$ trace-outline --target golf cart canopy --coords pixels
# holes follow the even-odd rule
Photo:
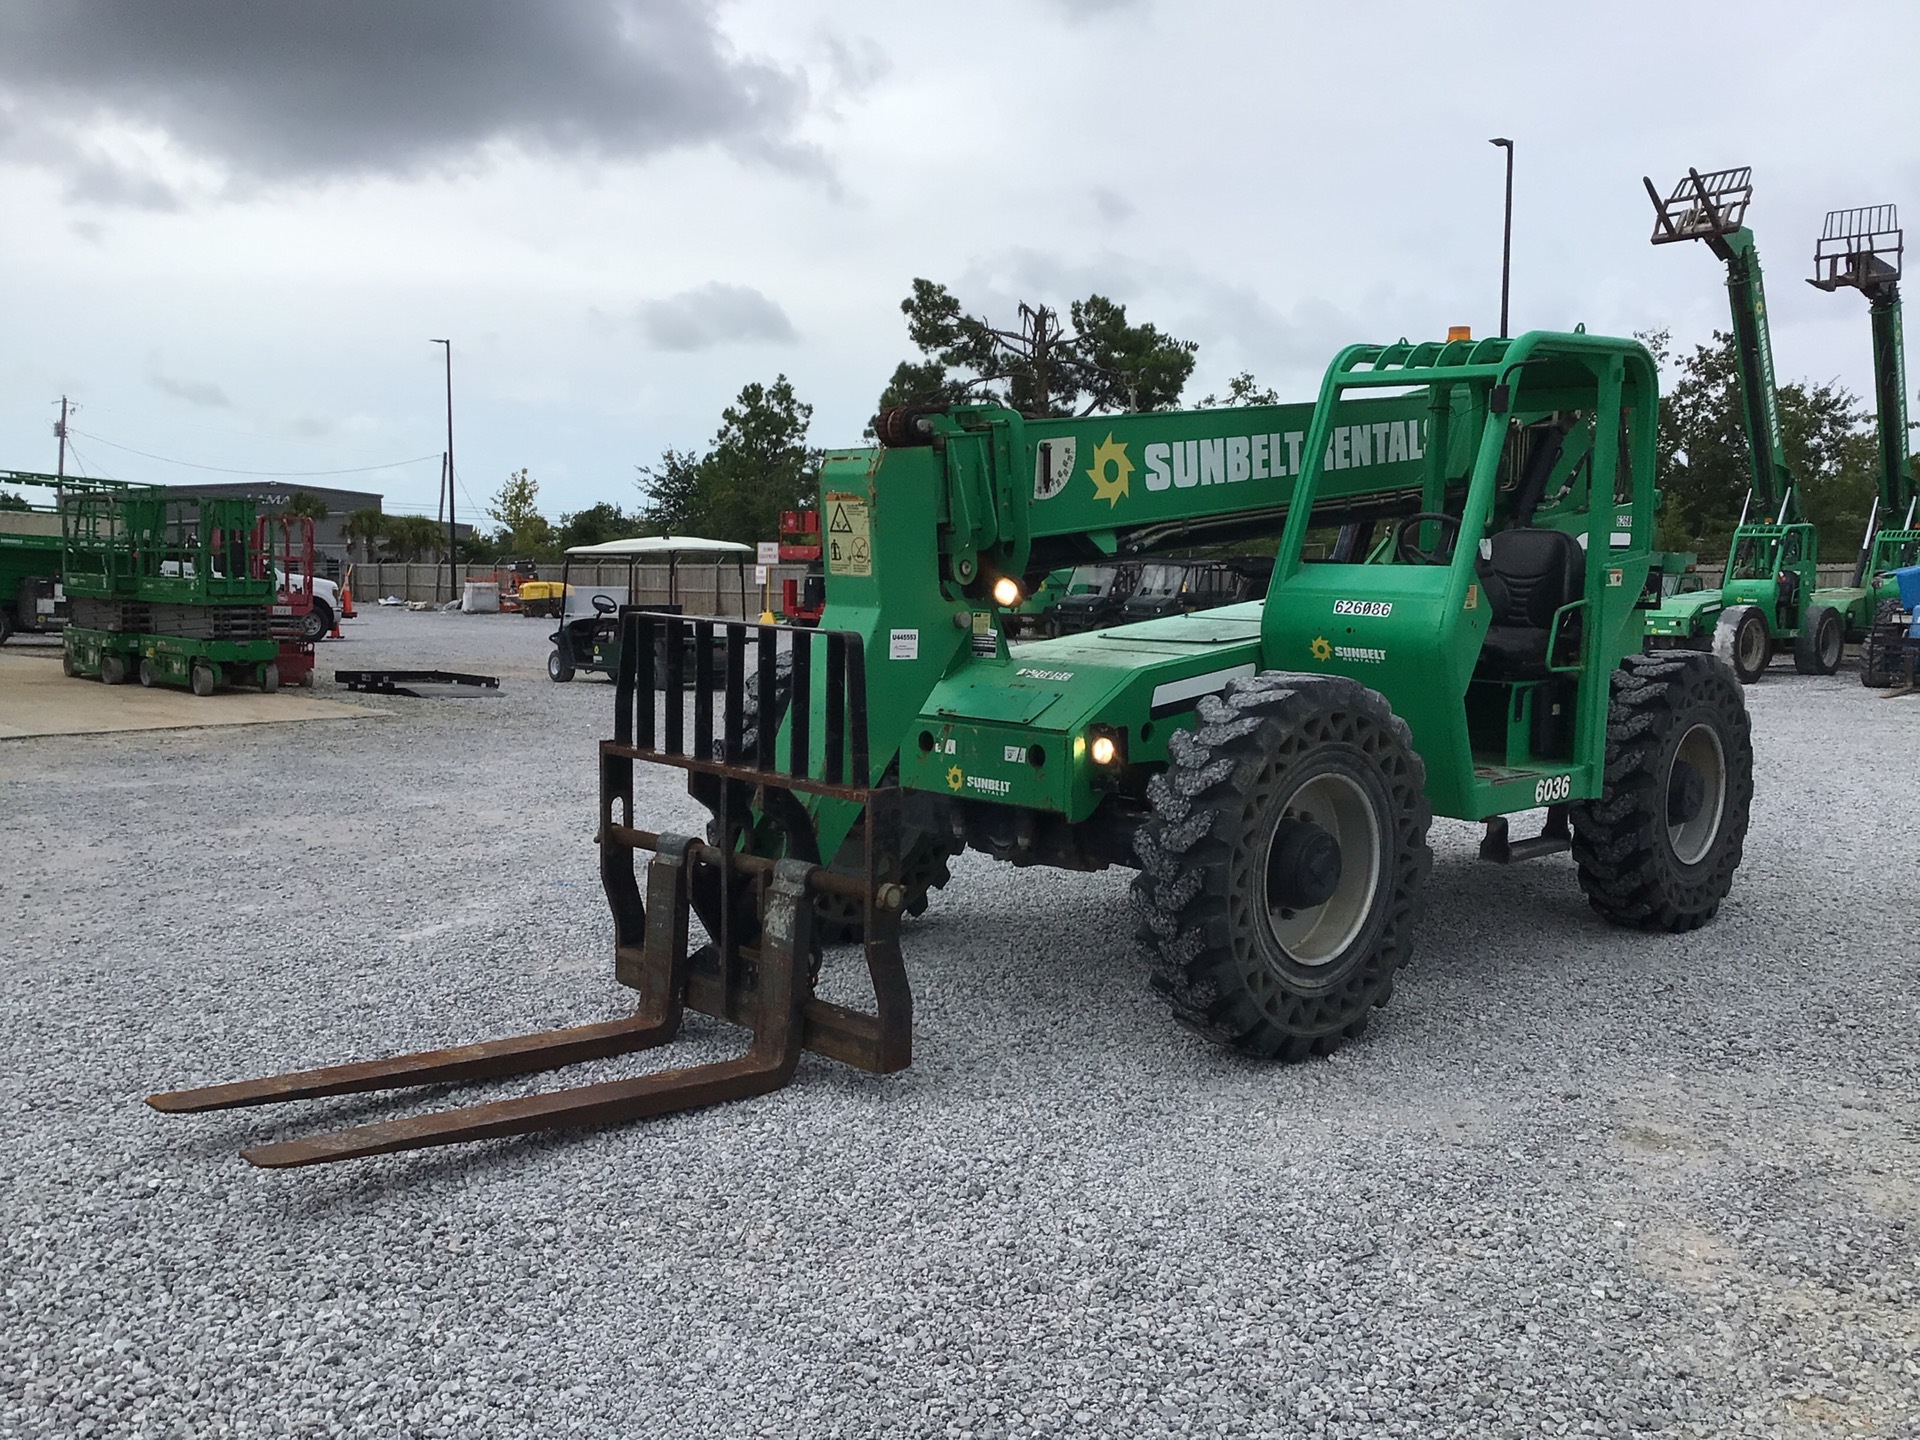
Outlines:
[[[754,547],[741,543],[693,537],[662,536],[615,540],[594,545],[570,547],[565,553],[566,557],[590,560],[643,560],[650,557],[666,558],[711,555],[717,559],[728,556],[747,556],[755,554]]]

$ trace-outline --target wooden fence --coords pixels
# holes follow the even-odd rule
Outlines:
[[[350,587],[356,607],[364,607],[391,595],[407,601],[445,602],[449,597],[449,567],[445,564],[378,562],[352,565]],[[683,564],[677,568],[676,597],[686,614],[742,615],[741,577],[733,565]],[[629,574],[626,564],[573,565],[568,581],[578,596],[601,590],[624,599]],[[669,571],[666,565],[641,565],[635,573],[637,603],[667,603],[669,599]],[[771,567],[766,599],[777,611],[783,578],[803,578],[807,566],[796,564]],[[762,588],[754,581],[755,567],[750,564],[744,570],[745,615],[757,618],[763,603]],[[460,581],[504,582],[507,573],[489,565],[461,566]],[[556,563],[539,566],[540,579],[559,581],[562,567]]]

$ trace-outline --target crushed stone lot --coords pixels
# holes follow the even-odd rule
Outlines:
[[[914,1067],[880,1078],[806,1056],[790,1089],[729,1107],[628,1126],[270,1173],[238,1160],[245,1144],[555,1085],[553,1078],[175,1118],[139,1103],[151,1091],[622,1016],[594,843],[596,741],[611,728],[611,686],[545,679],[547,622],[372,610],[320,648],[318,696],[389,712],[390,719],[0,741],[0,1042],[0,1435],[25,1437],[396,1436],[1920,1436],[1920,869],[1914,846],[1920,699],[1884,700],[1856,677],[1800,678],[1783,662],[1751,690],[1758,784],[1745,862],[1716,924],[1686,936],[1623,934],[1589,912],[1565,855],[1503,869],[1477,861],[1477,829],[1442,821],[1416,958],[1364,1039],[1328,1060],[1279,1069],[1224,1055],[1175,1024],[1147,988],[1122,873],[1016,870],[970,854],[904,938],[917,1006]],[[331,671],[385,664],[496,673],[499,693],[421,700],[349,696]],[[704,819],[674,773],[642,771],[638,823],[684,831]],[[733,1054],[740,1033],[695,1016],[671,1063]],[[566,1070],[567,1084],[645,1069],[646,1054]]]

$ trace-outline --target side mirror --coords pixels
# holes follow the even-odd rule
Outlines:
[[[1510,386],[1506,383],[1500,383],[1492,387],[1489,396],[1489,408],[1493,415],[1506,415],[1510,407]]]

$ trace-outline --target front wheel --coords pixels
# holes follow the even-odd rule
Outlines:
[[[1296,1059],[1331,1051],[1363,1031],[1372,1010],[1389,999],[1395,973],[1411,953],[1430,862],[1423,765],[1412,749],[1408,729],[1378,693],[1345,678],[1266,672],[1199,702],[1199,728],[1174,735],[1168,770],[1148,787],[1152,813],[1135,839],[1142,870],[1132,886],[1155,986],[1180,1018],[1217,1043],[1267,1057]]]
[[[1807,608],[1796,638],[1794,655],[1796,671],[1801,674],[1825,676],[1835,674],[1840,665],[1844,646],[1844,624],[1838,610],[1823,604]]]
[[[1627,656],[1613,675],[1602,796],[1572,807],[1573,851],[1580,885],[1594,910],[1613,924],[1649,930],[1687,931],[1712,920],[1741,860],[1753,790],[1751,728],[1740,687],[1726,667],[1710,657],[1672,651],[1658,656]]]
[[[156,674],[150,659],[144,657],[139,660],[137,671],[137,679],[140,686],[144,688],[151,688],[156,682]]]
[[[127,677],[127,669],[125,659],[120,655],[112,653],[102,653],[99,662],[99,676],[104,685],[119,685],[124,683]]]
[[[211,667],[203,663],[196,663],[191,666],[189,679],[191,691],[195,696],[205,698],[212,694],[216,684],[216,674]]]
[[[277,662],[269,662],[262,666],[260,681],[260,688],[263,693],[271,694],[276,692],[280,687],[280,676]]]
[[[550,680],[556,683],[566,683],[574,678],[575,668],[572,662],[557,647],[550,652],[547,668]]]
[[[1759,607],[1747,603],[1726,607],[1719,615],[1713,636],[1712,653],[1730,666],[1741,684],[1753,684],[1764,674],[1771,659],[1771,639],[1765,618]]]
[[[326,636],[333,627],[333,617],[331,609],[323,601],[315,599],[309,612],[302,622],[301,637],[310,642],[316,642]]]

